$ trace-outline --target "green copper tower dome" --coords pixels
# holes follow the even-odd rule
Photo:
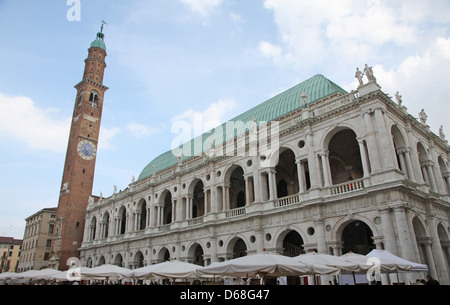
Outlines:
[[[104,23],[102,23],[101,30],[101,31],[97,33],[97,35],[96,40],[93,41],[90,46],[91,48],[95,47],[103,49],[105,52],[106,50],[106,46],[104,40],[103,27]]]

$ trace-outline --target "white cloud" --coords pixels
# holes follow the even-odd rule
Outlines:
[[[0,93],[0,136],[11,136],[26,143],[32,149],[48,150],[58,152],[63,152],[66,150],[71,118],[61,119],[56,119],[52,116],[57,110],[53,108],[51,109],[41,109],[37,107],[31,98],[22,96],[10,97]]]
[[[141,124],[133,122],[126,126],[126,130],[127,130],[131,133],[133,137],[140,138],[149,136],[159,131],[159,129],[157,128],[151,127]]]
[[[191,138],[201,135],[222,124],[225,120],[229,119],[226,116],[232,112],[237,105],[235,99],[225,98],[213,103],[206,109],[202,112],[196,111],[191,109],[186,111],[181,114],[177,115],[172,118],[172,132],[177,132],[180,130],[177,128],[182,126],[190,130]]]
[[[379,65],[374,67],[374,72],[383,90],[393,96],[398,90],[403,96],[404,105],[408,108],[408,112],[417,117],[420,110],[424,108],[429,116],[429,121],[427,122],[431,127],[433,132],[437,133],[440,125],[443,125],[448,131],[448,115],[450,112],[450,105],[447,100],[441,98],[450,96],[450,86],[445,85],[450,73],[450,38],[446,38],[438,37],[423,53],[416,55],[407,57],[396,67],[390,69]]]
[[[272,43],[265,41],[261,41],[258,47],[258,48],[263,55],[267,57],[271,57],[275,59],[277,59],[281,56],[282,52],[282,48],[279,46],[273,45]]]
[[[114,149],[117,147],[113,144],[113,139],[117,134],[121,132],[120,128],[115,127],[111,128],[106,128],[108,127],[101,126],[100,129],[98,149],[100,151]]]
[[[199,14],[203,17],[207,17],[219,6],[220,6],[223,0],[181,0],[181,2],[187,6],[190,10]]]
[[[406,48],[421,48],[425,39],[429,39],[428,30],[431,22],[437,32],[442,23],[450,21],[449,15],[441,14],[439,10],[450,11],[450,1],[437,1],[438,7],[428,4],[424,7],[423,1],[370,1],[350,0],[334,1],[324,0],[308,1],[286,0],[265,0],[264,7],[274,12],[274,19],[280,33],[281,45],[281,54],[273,59],[304,65],[308,63],[312,65],[323,63],[325,59],[332,57],[345,62],[363,61],[367,59],[382,55],[382,48],[388,45]],[[268,51],[260,46],[260,51],[264,54]],[[266,47],[268,42],[262,42]]]

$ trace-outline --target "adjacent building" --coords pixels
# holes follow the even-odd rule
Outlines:
[[[49,267],[48,266],[52,241],[55,232],[57,208],[45,208],[25,219],[26,223],[24,235],[21,255],[17,271],[22,272],[30,270],[38,270]]]
[[[0,273],[9,272],[17,272],[17,264],[19,260],[21,252],[22,244],[23,240],[15,239],[12,237],[0,237]]]

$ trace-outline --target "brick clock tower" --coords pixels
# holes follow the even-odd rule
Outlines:
[[[105,91],[109,89],[103,83],[104,71],[106,67],[105,58],[107,56],[102,24],[101,30],[88,49],[88,57],[85,61],[85,67],[82,81],[75,85],[77,91],[66,156],[58,205],[55,235],[52,244],[52,253],[50,259],[49,266],[56,269],[63,270],[68,270],[67,260],[72,257],[80,258],[78,249],[82,243],[85,221],[85,212],[92,193],[99,134]]]

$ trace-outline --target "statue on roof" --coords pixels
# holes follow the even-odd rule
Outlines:
[[[365,65],[364,74],[365,74],[369,82],[376,82],[376,79],[374,75],[372,67],[369,67],[366,63]]]
[[[302,91],[301,95],[302,101],[303,99],[303,104],[306,105],[307,105],[308,100],[308,96],[304,93]]]
[[[357,66],[356,71],[355,78],[357,78],[359,82],[359,86],[362,86],[363,84],[363,74],[359,69]]]
[[[428,116],[427,115],[424,110],[423,108],[419,114],[419,118],[421,122],[421,123],[425,125],[427,121]]]
[[[104,20],[100,21],[102,22],[101,29],[100,33],[101,32],[102,34],[104,26],[104,25],[108,25],[107,24]]]
[[[399,94],[399,91],[397,91],[395,95],[395,97],[397,101],[399,106],[402,106],[402,95]]]
[[[443,140],[445,141],[445,135],[443,131],[443,125],[441,125],[439,129],[439,137]]]

